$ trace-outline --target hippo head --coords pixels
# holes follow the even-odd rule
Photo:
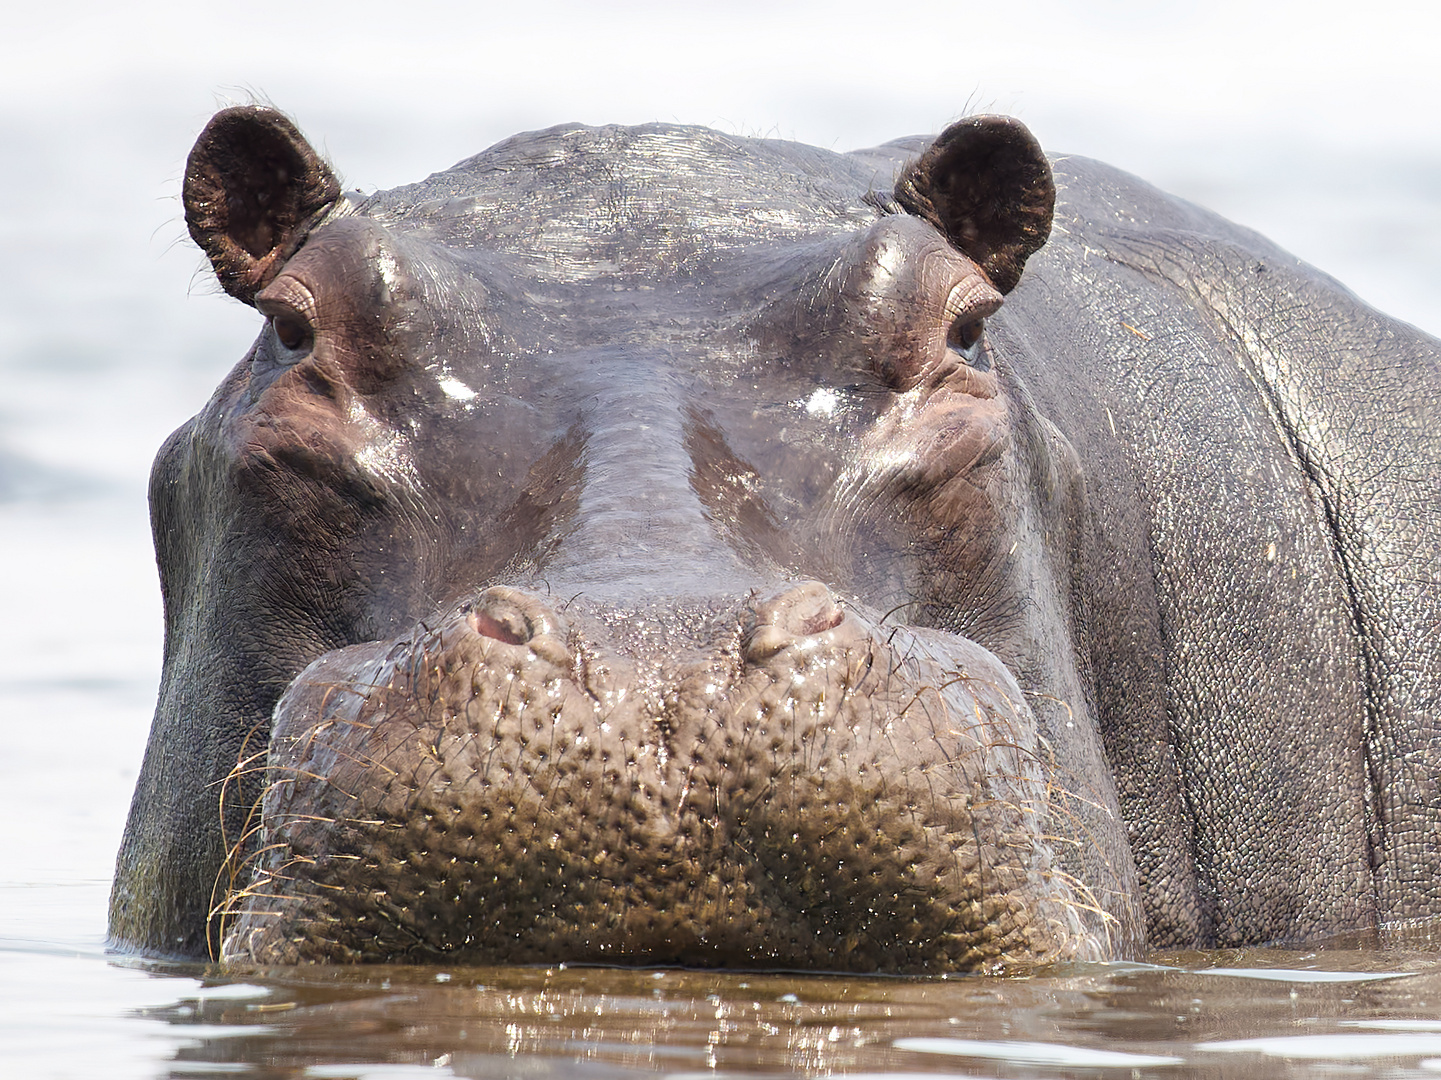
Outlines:
[[[1113,953],[1138,932],[1129,860],[1078,675],[1072,539],[1084,497],[1074,453],[1009,369],[1002,303],[1049,232],[1055,191],[1044,155],[1017,121],[969,117],[933,140],[847,155],[687,128],[561,128],[516,137],[418,184],[368,196],[347,192],[284,116],[253,106],[222,111],[199,138],[184,179],[187,222],[226,291],[259,310],[261,334],[203,411],[168,440],[154,467],[150,500],[168,624],[161,696],[112,897],[112,933],[134,946],[258,961],[599,962],[918,972]]]

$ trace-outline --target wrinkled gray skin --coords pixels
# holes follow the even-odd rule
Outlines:
[[[157,456],[150,497],[168,624],[160,701],[117,867],[110,930],[126,948],[247,960],[580,961],[930,973],[1036,960],[1133,956],[1144,946],[1392,939],[1441,911],[1438,843],[1441,382],[1438,343],[1363,306],[1341,287],[1258,237],[1098,163],[1058,158],[1052,234],[1050,170],[1016,122],[972,117],[941,135],[847,155],[681,127],[560,128],[518,136],[413,187],[349,196],[284,117],[252,107],[219,114],[197,144],[186,177],[187,220],[226,289],[266,317],[253,350]]]

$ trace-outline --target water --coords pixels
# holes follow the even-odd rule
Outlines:
[[[254,313],[215,294],[179,221],[178,180],[190,142],[219,99],[245,99],[251,89],[295,113],[351,182],[371,189],[414,180],[519,129],[564,121],[679,120],[848,148],[938,127],[971,103],[1021,113],[1048,146],[1104,157],[1266,232],[1394,313],[1441,332],[1441,121],[1432,106],[1441,87],[1425,54],[1439,27],[1429,7],[1394,3],[1358,22],[1339,6],[1212,4],[1189,14],[1121,0],[1086,5],[1034,2],[972,12],[963,5],[908,5],[906,20],[879,15],[874,5],[729,5],[707,26],[683,25],[661,5],[561,6],[553,14],[419,1],[398,7],[374,0],[255,18],[165,0],[134,10],[73,0],[12,13],[0,56],[0,718],[0,1075],[18,1077],[287,1076],[339,1077],[861,1073],[1011,1076],[1408,1076],[1441,1072],[1441,955],[1349,953],[1155,956],[1153,966],[1086,966],[1013,977],[926,981],[575,970],[214,972],[110,958],[102,945],[109,878],[153,705],[162,632],[143,498],[148,461],[165,435],[197,409],[254,335]]]
[[[218,979],[197,968],[141,968],[103,963],[97,954],[70,955],[36,949],[3,953],[8,985],[28,987],[29,999],[11,1005],[4,1031],[8,1076],[317,1077],[640,1077],[828,1075],[1053,1077],[1426,1076],[1441,1072],[1441,966],[1434,957],[1262,952],[1161,957],[1162,964],[1080,965],[1019,976],[916,980],[592,969],[436,969],[407,967],[249,972]]]

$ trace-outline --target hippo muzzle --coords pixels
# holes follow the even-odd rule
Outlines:
[[[1010,674],[984,649],[953,635],[915,629],[879,630],[812,581],[726,608],[661,614],[560,604],[497,587],[432,627],[327,654],[301,673],[279,703],[255,850],[236,866],[224,956],[264,963],[374,960],[467,963],[616,962],[794,969],[937,971],[973,968],[1006,960],[1106,955],[1108,943],[1082,915],[1096,906],[1061,872],[1043,828],[1053,813],[1035,720]]]

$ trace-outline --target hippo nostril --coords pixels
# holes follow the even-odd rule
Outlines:
[[[839,625],[844,620],[844,612],[837,606],[832,604],[829,610],[818,611],[811,616],[800,618],[797,632],[809,635],[822,633]]]
[[[767,621],[778,627],[789,630],[798,635],[813,635],[835,627],[844,619],[844,613],[837,604],[829,588],[817,581],[805,581],[794,586],[763,604],[770,617]]]
[[[569,654],[564,641],[566,631],[563,621],[534,597],[518,590],[502,587],[494,587],[485,590],[477,599],[472,610],[465,616],[470,626],[480,636],[511,645],[527,645],[534,652],[559,664],[569,663]]]
[[[498,618],[486,611],[473,611],[469,617],[472,628],[480,635],[514,645],[523,644],[531,638],[531,629],[522,619]],[[520,613],[505,613],[517,615]]]
[[[806,580],[753,605],[754,623],[746,638],[744,646],[746,657],[753,661],[765,659],[801,638],[822,634],[839,626],[846,618],[827,586],[815,581]]]

